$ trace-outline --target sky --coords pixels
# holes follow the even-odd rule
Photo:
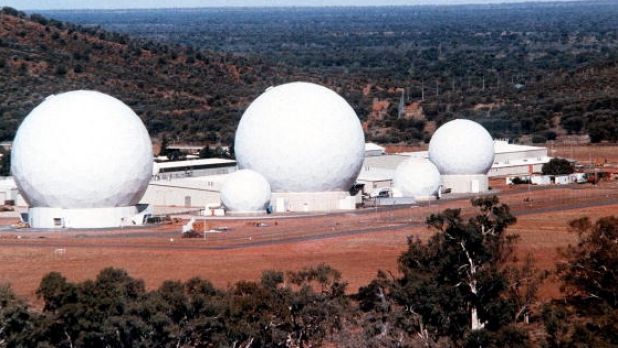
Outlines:
[[[171,8],[194,7],[259,6],[366,6],[379,5],[391,6],[410,5],[435,5],[456,4],[477,3],[530,2],[530,0],[329,0],[215,0],[134,0],[130,1],[124,0],[0,0],[0,6],[9,6],[21,10],[43,10],[66,9],[118,9],[141,8]],[[539,1],[557,1],[555,0],[535,0]],[[570,0],[557,0],[561,2]]]

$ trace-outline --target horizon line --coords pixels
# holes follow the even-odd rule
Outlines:
[[[500,6],[509,5],[554,4],[577,3],[588,4],[598,2],[610,2],[606,0],[533,0],[520,1],[506,0],[502,1],[480,0],[470,0],[469,2],[459,3],[447,3],[433,4],[429,3],[409,4],[400,4],[390,5],[386,4],[338,5],[310,5],[306,4],[302,5],[250,5],[198,6],[177,6],[145,7],[121,7],[99,8],[33,8],[23,9],[15,8],[21,11],[27,12],[38,11],[132,11],[155,10],[188,10],[211,9],[317,9],[322,8],[326,9],[349,8],[393,8],[416,7],[451,7],[474,6]],[[3,7],[12,7],[14,6],[0,5]]]

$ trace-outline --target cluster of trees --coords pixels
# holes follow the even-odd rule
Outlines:
[[[0,10],[0,93],[4,96],[0,102],[0,140],[12,140],[22,119],[48,95],[76,89],[95,89],[115,96],[133,108],[144,121],[152,137],[166,136],[189,141],[231,144],[235,128],[244,106],[274,81],[267,77],[262,80],[247,81],[246,77],[261,69],[261,65],[240,57],[197,50],[190,47],[157,43],[140,39],[131,39],[124,34],[111,33],[96,27],[83,27],[50,19],[34,14],[30,16],[10,8]]]
[[[562,282],[563,300],[539,304],[536,291],[548,275],[536,269],[530,257],[520,261],[512,253],[518,237],[507,230],[516,220],[509,208],[493,196],[471,200],[478,214],[466,218],[459,209],[449,209],[429,217],[426,223],[435,233],[427,242],[421,242],[416,236],[408,239],[408,249],[399,256],[399,274],[381,272],[355,295],[348,295],[340,273],[325,264],[292,272],[265,271],[259,281],[242,281],[223,289],[217,289],[210,282],[197,278],[184,282],[166,281],[156,290],[146,291],[142,281],[130,277],[125,271],[111,268],[103,270],[96,279],[78,283],[69,282],[59,273],[50,273],[43,278],[37,293],[44,303],[42,311],[33,310],[13,294],[8,286],[0,286],[0,346],[25,347],[308,347],[328,344],[343,347],[610,347],[618,345],[618,273],[618,218],[604,218],[594,223],[584,217],[569,224],[578,235],[578,244],[561,251],[565,261],[559,263],[555,273]]]
[[[545,175],[566,175],[574,173],[574,168],[572,163],[565,159],[556,157],[557,158],[553,158],[542,166],[542,173]]]
[[[557,300],[545,305],[542,310],[542,317],[547,331],[547,347],[616,347],[618,343],[618,218],[612,216],[599,219],[596,223],[585,217],[569,222],[572,231],[578,235],[578,243],[561,251],[564,261],[557,266],[557,274],[562,282],[562,290],[565,300]]]
[[[132,278],[123,270],[111,268],[102,270],[96,279],[78,283],[68,282],[60,273],[50,273],[42,279],[37,295],[45,302],[42,312],[31,311],[5,286],[0,289],[0,345],[10,347],[234,347],[304,346],[310,341],[317,345],[328,335],[339,327],[350,303],[344,295],[346,285],[340,279],[340,273],[324,265],[286,274],[272,271],[264,273],[259,282],[240,282],[225,291],[214,288],[210,282],[196,278],[184,282],[166,281],[156,290],[146,292],[143,281]]]
[[[22,118],[47,95],[77,88],[95,89],[115,95],[133,107],[144,120],[151,135],[173,137],[186,141],[231,144],[236,125],[247,105],[268,86],[299,79],[322,83],[340,92],[368,125],[368,140],[383,142],[416,142],[429,140],[428,120],[438,125],[458,116],[480,121],[497,137],[532,136],[527,139],[540,144],[566,134],[589,134],[591,142],[617,141],[618,123],[616,104],[618,44],[613,21],[618,11],[610,2],[556,4],[538,4],[445,8],[300,9],[291,12],[277,9],[165,11],[109,12],[48,12],[53,19],[8,8],[1,10],[3,35],[0,39],[0,91],[4,96],[0,103],[0,140],[11,140]],[[401,89],[406,90],[404,104],[420,100],[421,117],[411,120],[398,118]],[[374,100],[387,101],[390,105],[383,115],[376,116]]]
[[[229,146],[222,146],[221,144],[213,145],[208,144],[199,151],[198,155],[200,159],[213,158],[222,158],[233,159],[235,155],[234,152],[234,148],[233,144]],[[175,161],[186,160],[187,154],[177,149],[169,149],[169,140],[167,137],[163,137],[158,155],[161,156],[165,156],[171,161]]]
[[[51,16],[78,23],[88,24],[97,23],[110,30],[172,44],[185,44],[217,52],[225,52],[264,63],[260,70],[246,73],[249,80],[261,81],[275,74],[287,75],[288,80],[298,78],[315,80],[338,90],[347,98],[364,121],[371,117],[374,98],[389,101],[391,106],[383,118],[371,119],[368,135],[371,140],[385,142],[415,142],[429,139],[422,126],[396,122],[401,87],[406,90],[406,102],[421,100],[425,118],[440,124],[456,117],[470,118],[481,122],[497,137],[515,138],[521,135],[531,135],[530,140],[540,144],[564,134],[589,134],[592,142],[616,140],[616,107],[610,102],[616,89],[618,45],[614,18],[618,17],[618,10],[611,0],[557,4],[510,4],[498,6],[410,7],[322,9],[259,9],[253,10],[197,9],[185,12],[156,10],[118,14],[114,12],[51,12]]]

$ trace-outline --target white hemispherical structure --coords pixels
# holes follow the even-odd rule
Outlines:
[[[402,196],[407,197],[428,197],[436,194],[440,186],[440,173],[435,165],[427,159],[413,158],[409,158],[397,167],[393,180],[394,187],[399,190]]]
[[[446,123],[436,130],[430,141],[429,148],[429,159],[435,164],[442,175],[482,175],[487,173],[490,169],[493,163],[495,154],[493,139],[487,130],[479,124],[473,121],[462,119],[457,119]]]
[[[48,97],[27,116],[18,129],[12,148],[11,170],[19,190],[32,208],[46,207],[69,209],[126,207],[136,205],[143,196],[152,174],[153,159],[151,142],[147,130],[139,117],[126,105],[113,97],[94,91],[74,91]]]
[[[223,184],[220,192],[222,204],[230,211],[235,212],[259,212],[265,210],[270,201],[271,195],[271,187],[267,180],[260,174],[252,170],[239,170],[229,175]]]
[[[253,102],[243,115],[238,127],[235,138],[235,152],[240,169],[252,169],[262,174],[269,182],[274,192],[319,192],[348,191],[360,172],[364,157],[364,133],[358,117],[350,105],[335,92],[325,87],[310,83],[295,82],[270,88]]]

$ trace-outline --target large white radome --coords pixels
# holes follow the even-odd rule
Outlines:
[[[457,119],[446,123],[437,130],[432,137],[429,146],[429,159],[435,164],[442,175],[475,175],[486,174],[492,166],[495,154],[493,139],[487,130],[479,124],[473,121],[462,119]]]
[[[436,194],[440,186],[440,173],[435,165],[427,159],[417,158],[409,158],[398,166],[395,173],[393,181],[394,187],[397,188],[404,197],[428,197]]]
[[[364,155],[364,135],[359,119],[350,105],[341,96],[329,89],[312,83],[296,82],[271,88],[255,100],[244,113],[237,130],[235,140],[236,157],[240,168],[252,169],[263,175],[269,182],[274,192],[315,192],[346,191],[351,187],[358,175],[362,166]]]
[[[271,194],[271,188],[267,180],[260,174],[251,170],[239,170],[229,175],[223,184],[220,192],[222,204],[229,210],[233,212],[255,212],[264,211],[270,202]]]
[[[152,149],[149,135],[141,120],[127,105],[112,97],[95,91],[74,91],[49,97],[26,117],[18,130],[13,144],[11,170],[20,191],[31,207],[82,208],[126,207],[136,205],[144,194],[152,173]]]

